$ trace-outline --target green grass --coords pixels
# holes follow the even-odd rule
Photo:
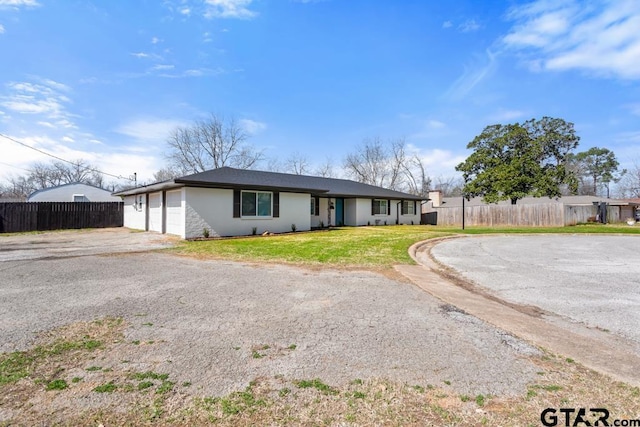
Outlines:
[[[321,392],[325,394],[336,394],[339,392],[319,379],[317,378],[312,380],[302,380],[295,382],[295,385],[300,388],[314,388]]]
[[[137,387],[138,390],[143,390],[151,387],[155,384],[151,381],[142,381],[144,382],[140,382]]]
[[[94,388],[94,391],[98,393],[110,393],[114,392],[117,388],[117,386],[112,382],[111,382],[98,386]]]
[[[63,390],[67,388],[68,384],[65,380],[61,379],[57,379],[47,383],[46,388],[47,391],[56,390]]]
[[[31,350],[27,351],[20,351],[4,354],[0,354],[0,386],[14,382],[29,375],[37,364],[46,359],[52,356],[61,356],[74,351],[81,350],[86,350],[91,351],[103,347],[100,341],[89,339],[89,337],[85,337],[77,341],[70,341],[60,340],[46,346],[38,346]]]
[[[437,231],[434,227],[420,226],[381,226],[379,227],[347,227],[315,232],[221,240],[197,241],[185,241],[174,250],[181,254],[201,256],[210,256],[227,259],[293,263],[298,264],[356,266],[360,265],[373,266],[390,266],[397,263],[412,263],[406,249],[417,241],[454,233]]]
[[[618,234],[640,234],[640,227],[631,227],[624,225],[589,225],[561,227],[468,227],[463,231],[460,227],[412,226],[406,225],[394,226],[346,227],[314,232],[203,241],[185,241],[172,250],[185,255],[209,257],[246,261],[278,262],[309,265],[356,266],[388,268],[396,264],[414,264],[407,251],[412,244],[422,240],[459,234],[477,235],[482,234],[530,234],[534,233],[587,234],[605,233]]]
[[[166,381],[170,375],[166,374],[162,374],[156,373],[152,371],[146,371],[148,372],[135,373],[130,375],[131,378],[140,381],[152,379],[150,380],[155,380]]]

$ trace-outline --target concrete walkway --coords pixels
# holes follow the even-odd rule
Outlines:
[[[443,240],[439,239],[416,243],[409,249],[410,254],[419,265],[409,266],[395,266],[397,270],[419,287],[435,297],[493,325],[538,346],[573,359],[587,367],[609,375],[613,378],[640,387],[640,356],[630,349],[634,347],[633,343],[615,335],[593,328],[567,321],[558,316],[545,312],[534,306],[514,304],[491,295],[462,278],[450,269],[435,262],[430,253],[431,248]]]

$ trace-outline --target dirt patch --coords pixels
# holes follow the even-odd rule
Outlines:
[[[27,261],[41,259],[51,259],[122,253],[142,252],[172,247],[179,241],[178,237],[153,233],[135,231],[124,228],[106,228],[108,229],[68,230],[38,233],[0,235],[0,262],[7,261]]]
[[[538,370],[536,379],[527,386],[526,392],[510,397],[480,394],[470,395],[457,392],[446,383],[421,385],[378,379],[361,380],[356,378],[344,385],[334,385],[320,378],[293,378],[282,375],[255,378],[243,389],[221,396],[206,395],[189,381],[179,382],[162,370],[144,370],[137,368],[144,358],[144,349],[138,344],[125,341],[123,331],[130,326],[117,319],[103,319],[98,321],[77,323],[49,332],[39,339],[39,345],[26,353],[50,351],[60,344],[90,339],[102,341],[102,345],[94,350],[80,349],[48,355],[32,364],[33,373],[14,383],[0,385],[0,423],[11,425],[63,424],[68,425],[197,425],[213,423],[221,426],[350,424],[359,425],[449,425],[467,426],[488,425],[538,425],[541,410],[548,407],[600,407],[609,409],[612,419],[633,419],[640,410],[640,390],[611,380],[572,361],[550,354],[532,359]],[[52,378],[65,381],[66,387],[51,388]],[[170,346],[168,341],[149,345]],[[257,347],[254,351],[267,351],[271,348]],[[444,306],[445,311],[457,312]],[[106,360],[119,362],[106,364]],[[126,354],[129,359],[120,359]]]

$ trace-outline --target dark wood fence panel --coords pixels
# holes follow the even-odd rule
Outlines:
[[[0,233],[70,229],[118,227],[122,227],[124,218],[124,204],[120,202],[28,202],[26,203],[0,203]]]

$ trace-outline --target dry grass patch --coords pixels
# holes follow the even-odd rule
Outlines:
[[[613,418],[635,418],[640,412],[640,389],[616,382],[563,357],[551,355],[530,359],[540,367],[538,377],[519,396],[464,395],[456,393],[451,385],[405,384],[384,380],[364,380],[354,379],[343,384],[329,384],[321,378],[286,378],[280,375],[255,379],[244,389],[223,396],[204,394],[201,388],[173,380],[168,374],[151,370],[132,371],[130,367],[134,360],[110,368],[94,365],[130,345],[122,340],[124,323],[115,318],[101,321],[80,323],[49,333],[35,348],[23,353],[34,356],[28,375],[0,386],[0,425],[152,425],[169,426],[214,424],[223,426],[294,425],[480,426],[485,425],[520,426],[540,426],[540,412],[547,407],[607,408]],[[88,349],[76,344],[95,340],[101,342],[100,346]],[[60,382],[48,389],[49,380],[65,380],[65,388]],[[203,368],[195,366],[186,376],[195,375]],[[269,352],[272,346],[260,345],[259,350]],[[79,371],[84,373],[84,379],[77,376]],[[298,351],[291,345],[287,351]],[[165,341],[157,345],[171,345]],[[6,353],[1,360],[8,360]]]

